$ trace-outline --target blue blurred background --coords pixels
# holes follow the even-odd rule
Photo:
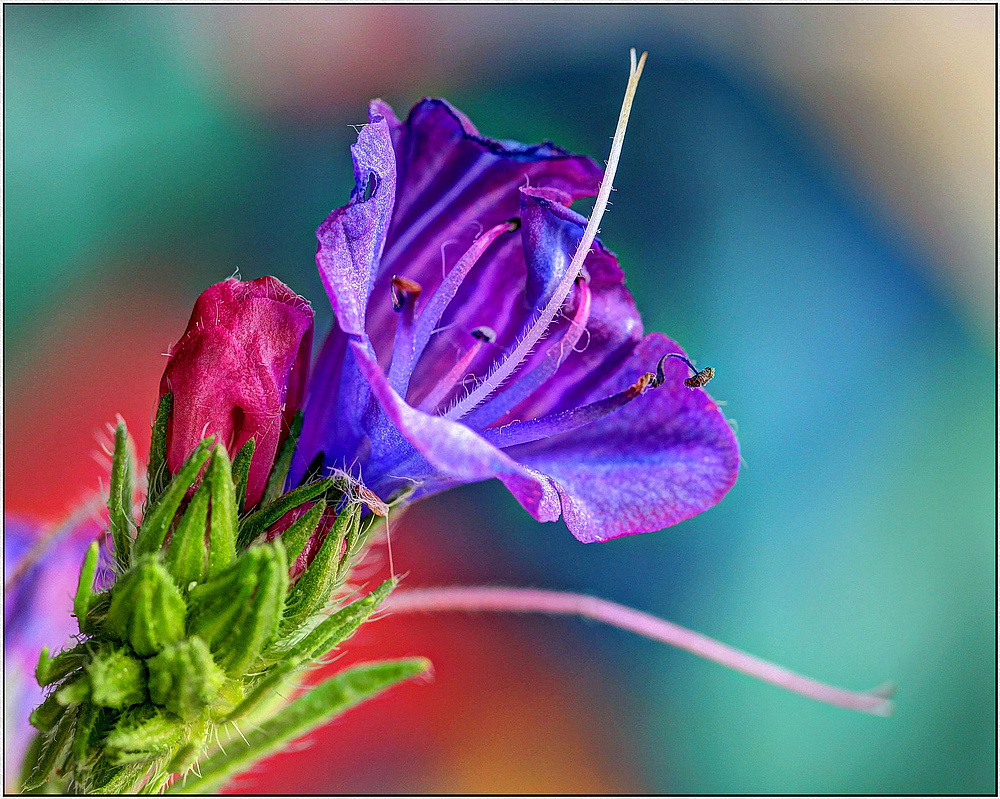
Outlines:
[[[5,511],[54,520],[102,478],[94,432],[121,411],[143,447],[165,350],[180,335],[197,293],[238,270],[245,279],[273,273],[313,301],[321,332],[332,318],[314,267],[314,228],[351,190],[349,147],[371,96],[385,97],[401,115],[424,94],[448,97],[491,137],[556,143],[605,159],[627,73],[627,47],[650,50],[603,239],[619,256],[648,327],[676,337],[699,362],[717,368],[713,391],[737,425],[746,464],[734,489],[718,508],[667,531],[584,547],[560,525],[534,523],[496,483],[473,486],[417,505],[393,535],[395,564],[411,585],[493,583],[582,590],[648,610],[820,679],[859,689],[891,679],[900,685],[897,714],[885,720],[828,708],[625,633],[567,619],[448,616],[386,619],[352,640],[350,658],[426,653],[437,665],[433,684],[407,685],[354,712],[238,782],[235,788],[263,792],[995,793],[996,786],[995,8],[988,6],[404,6],[8,6],[4,7],[5,129],[4,283]]]

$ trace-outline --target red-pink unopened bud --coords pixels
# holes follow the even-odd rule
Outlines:
[[[270,276],[247,282],[230,279],[207,288],[197,300],[183,337],[171,348],[160,386],[160,394],[173,393],[173,409],[167,432],[167,464],[171,472],[176,472],[201,439],[212,434],[233,456],[251,437],[255,439],[255,450],[248,477],[246,507],[254,506],[261,498],[280,443],[296,410],[301,406],[308,371],[313,329],[313,312],[308,303],[276,278]]]

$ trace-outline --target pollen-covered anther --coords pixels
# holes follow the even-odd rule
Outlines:
[[[685,385],[691,388],[699,388],[705,386],[714,376],[714,367],[706,367],[684,381]]]
[[[695,373],[690,377],[683,381],[688,388],[700,388],[706,385],[714,376],[714,367],[706,367],[700,370],[692,364],[692,362],[682,355],[677,353],[668,353],[661,358],[657,367],[657,375],[658,385],[665,381],[665,376],[663,366],[667,357],[673,357],[682,361]]]
[[[389,512],[389,507],[377,494],[359,483],[354,486],[354,490],[358,497],[369,509],[375,515],[381,517],[386,517]]]
[[[421,285],[413,280],[402,276],[394,275],[391,282],[391,296],[393,308],[396,312],[402,311],[407,304],[415,301],[422,291]]]

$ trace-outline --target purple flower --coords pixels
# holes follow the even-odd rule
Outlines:
[[[714,506],[736,481],[739,457],[736,437],[706,391],[685,387],[686,366],[666,354],[683,352],[672,340],[659,333],[646,334],[616,258],[596,240],[577,279],[563,280],[588,221],[567,207],[574,200],[595,195],[603,173],[595,162],[547,143],[529,146],[483,138],[464,115],[442,100],[425,99],[401,123],[386,104],[376,100],[352,150],[356,186],[347,205],[332,212],[318,230],[317,264],[336,316],[309,387],[304,428],[292,475],[297,480],[315,463],[359,472],[366,485],[386,500],[399,488],[416,483],[415,499],[461,484],[497,477],[536,519],[549,522],[561,517],[578,540],[589,542],[660,529]],[[540,319],[546,306],[562,309],[551,325]]]
[[[234,454],[253,436],[255,449],[248,477],[246,507],[254,506],[261,498],[281,440],[303,398],[312,342],[313,313],[308,303],[275,278],[265,277],[245,283],[232,278],[207,288],[197,300],[184,335],[173,347],[160,384],[160,394],[173,393],[173,409],[167,432],[167,467],[175,473],[203,438],[212,434]]]
[[[75,515],[51,539],[40,557],[33,550],[42,534],[41,525],[9,514],[4,519],[4,570],[5,590],[4,613],[4,723],[5,787],[16,790],[16,780],[27,746],[35,732],[28,722],[29,713],[41,702],[43,694],[33,675],[41,649],[47,645],[53,653],[76,643],[71,639],[78,631],[76,619],[71,614],[81,566],[87,545],[103,531],[96,512],[99,506],[92,502]],[[111,578],[106,566],[99,571],[98,585],[103,585]]]

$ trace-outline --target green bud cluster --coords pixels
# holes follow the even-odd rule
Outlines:
[[[81,628],[77,644],[53,656],[44,648],[35,671],[38,683],[49,691],[30,719],[39,732],[25,763],[23,788],[93,793],[161,792],[178,776],[170,790],[200,792],[216,789],[237,772],[353,704],[427,668],[423,659],[390,661],[349,668],[290,702],[284,699],[303,671],[315,665],[366,621],[395,584],[391,580],[349,605],[329,609],[374,529],[374,516],[366,516],[347,479],[320,478],[283,493],[300,418],[279,454],[260,507],[240,515],[253,448],[252,439],[231,462],[224,446],[206,438],[173,476],[166,472],[164,440],[171,407],[166,395],[157,414],[151,450],[147,502],[140,524],[133,519],[134,473],[131,444],[123,422],[117,427],[108,508],[116,578],[109,590],[93,593],[100,553],[97,541],[87,550],[73,607]],[[306,569],[293,575],[289,571],[311,537],[320,533],[328,508],[337,508],[336,518]],[[267,543],[264,533],[284,515],[298,507],[305,511],[281,536]],[[242,721],[254,728],[247,738],[238,727]]]

